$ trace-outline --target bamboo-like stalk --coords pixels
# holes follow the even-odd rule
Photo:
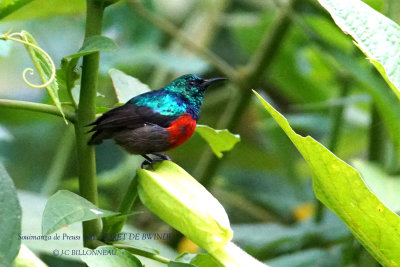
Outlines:
[[[99,53],[97,52],[83,57],[80,99],[77,111],[77,122],[75,128],[78,157],[78,167],[79,187],[80,195],[96,205],[98,204],[98,198],[96,174],[95,155],[94,146],[88,146],[89,136],[86,134],[87,130],[86,125],[94,120],[96,115],[95,108],[95,101],[97,90],[97,84],[99,64]],[[87,0],[86,23],[85,38],[95,35],[101,34],[102,28],[102,22],[104,10],[103,1]],[[83,222],[83,236],[97,236],[101,230],[100,220],[97,219]],[[90,247],[90,238],[83,238],[85,246]]]

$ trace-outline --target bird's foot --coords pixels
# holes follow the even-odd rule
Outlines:
[[[146,167],[146,166],[150,166],[154,171],[153,164],[160,162],[164,160],[172,161],[171,159],[168,155],[161,153],[156,152],[152,154],[158,157],[156,158],[152,158],[146,155],[142,155],[145,159],[146,160],[142,162],[141,167],[142,169]]]

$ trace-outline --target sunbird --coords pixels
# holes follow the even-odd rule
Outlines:
[[[182,144],[188,140],[195,130],[197,121],[199,117],[205,91],[214,81],[225,80],[227,78],[218,78],[204,79],[192,74],[187,74],[177,78],[161,89],[155,90],[138,95],[130,99],[126,104],[108,111],[87,126],[95,126],[88,132],[94,132],[88,144],[93,145],[101,144],[104,139],[112,139],[129,153],[143,156],[145,160],[142,164],[142,168],[146,165],[152,165],[156,162],[164,160],[171,160],[167,155],[162,152],[172,149]],[[155,155],[157,158],[152,158],[147,155]]]

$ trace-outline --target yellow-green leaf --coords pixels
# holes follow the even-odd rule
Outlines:
[[[315,140],[309,136],[303,137],[294,132],[285,118],[264,100],[261,96],[256,93],[257,96],[266,109],[280,126],[296,147],[310,166],[313,176],[313,188],[317,198],[335,213],[347,226],[364,247],[384,266],[396,266],[400,265],[400,217],[393,212],[388,208],[369,190],[358,172],[352,167],[337,157],[327,149]]]
[[[196,130],[195,130],[210,146],[215,155],[220,158],[224,155],[221,153],[225,151],[230,151],[234,147],[236,143],[240,141],[240,136],[236,134],[232,134],[228,129],[220,130],[216,130],[208,126],[204,125],[197,125]]]

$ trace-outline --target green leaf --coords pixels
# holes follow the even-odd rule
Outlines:
[[[348,227],[353,234],[370,253],[384,266],[393,266],[400,263],[400,218],[383,204],[367,187],[358,172],[353,168],[338,158],[315,140],[309,136],[303,137],[294,132],[285,118],[264,100],[261,96],[255,93],[263,105],[280,126],[301,153],[311,168],[313,175],[313,188],[317,198],[335,213]]]
[[[75,82],[79,79],[80,75],[75,69],[77,64],[79,60],[79,58],[67,59],[69,58],[63,58],[61,61],[61,69],[57,69],[56,77],[60,87],[60,91],[61,91],[65,90],[70,97],[72,95],[74,99],[70,99],[70,101],[77,103],[79,102],[79,98],[74,98],[72,93],[71,93],[75,86]]]
[[[25,45],[26,48],[43,83],[48,82],[51,78],[54,70],[52,68],[52,64],[50,61],[50,59],[41,52],[29,45]],[[58,94],[59,87],[56,79],[54,79],[46,88],[55,105],[62,115],[66,124],[68,123],[63,112],[62,108]],[[34,45],[38,46],[31,34],[23,30],[21,33],[24,41]]]
[[[65,58],[71,59],[78,58],[79,58],[83,56],[98,52],[111,52],[117,49],[118,49],[118,47],[115,42],[111,39],[107,37],[99,35],[97,35],[86,38],[82,46],[78,51],[78,52],[70,55]]]
[[[230,151],[234,147],[236,143],[240,141],[240,136],[236,134],[233,134],[226,129],[222,130],[216,130],[208,126],[204,125],[197,125],[196,131],[210,146],[216,156],[220,158],[223,156],[222,151]]]
[[[29,3],[33,1],[34,0],[3,0],[1,1],[0,2],[0,19],[2,19],[7,16],[24,6]]]
[[[145,84],[141,82],[137,79],[133,77],[128,75],[121,71],[117,69],[110,69],[109,74],[112,80],[117,98],[119,103],[125,103],[133,97],[140,94],[151,91],[151,89]]]
[[[101,246],[93,250],[87,250],[85,255],[80,258],[90,267],[101,267],[118,266],[122,266],[139,267],[143,266],[137,257],[124,250],[118,249],[112,246]]]
[[[174,262],[178,262],[182,263],[191,264],[188,266],[197,266],[201,267],[204,266],[223,267],[218,261],[209,254],[208,253],[194,254],[190,254],[186,252],[184,252],[176,258]]]
[[[9,265],[17,255],[19,250],[21,242],[17,235],[21,233],[21,208],[18,199],[16,190],[12,180],[7,173],[5,169],[1,163],[0,164],[0,235],[1,239],[0,246],[0,265]]]
[[[351,35],[357,43],[357,46],[366,54],[377,69],[387,81],[391,88],[400,100],[400,68],[397,66],[400,61],[400,44],[399,39],[400,33],[400,29],[399,25],[359,0],[319,0],[320,4],[329,12],[339,27],[346,33]]]
[[[42,222],[42,231],[43,235],[48,235],[65,226],[67,226],[75,222],[85,221],[119,214],[114,212],[101,209],[85,199],[67,190],[61,190],[51,196],[47,202],[43,213]]]

